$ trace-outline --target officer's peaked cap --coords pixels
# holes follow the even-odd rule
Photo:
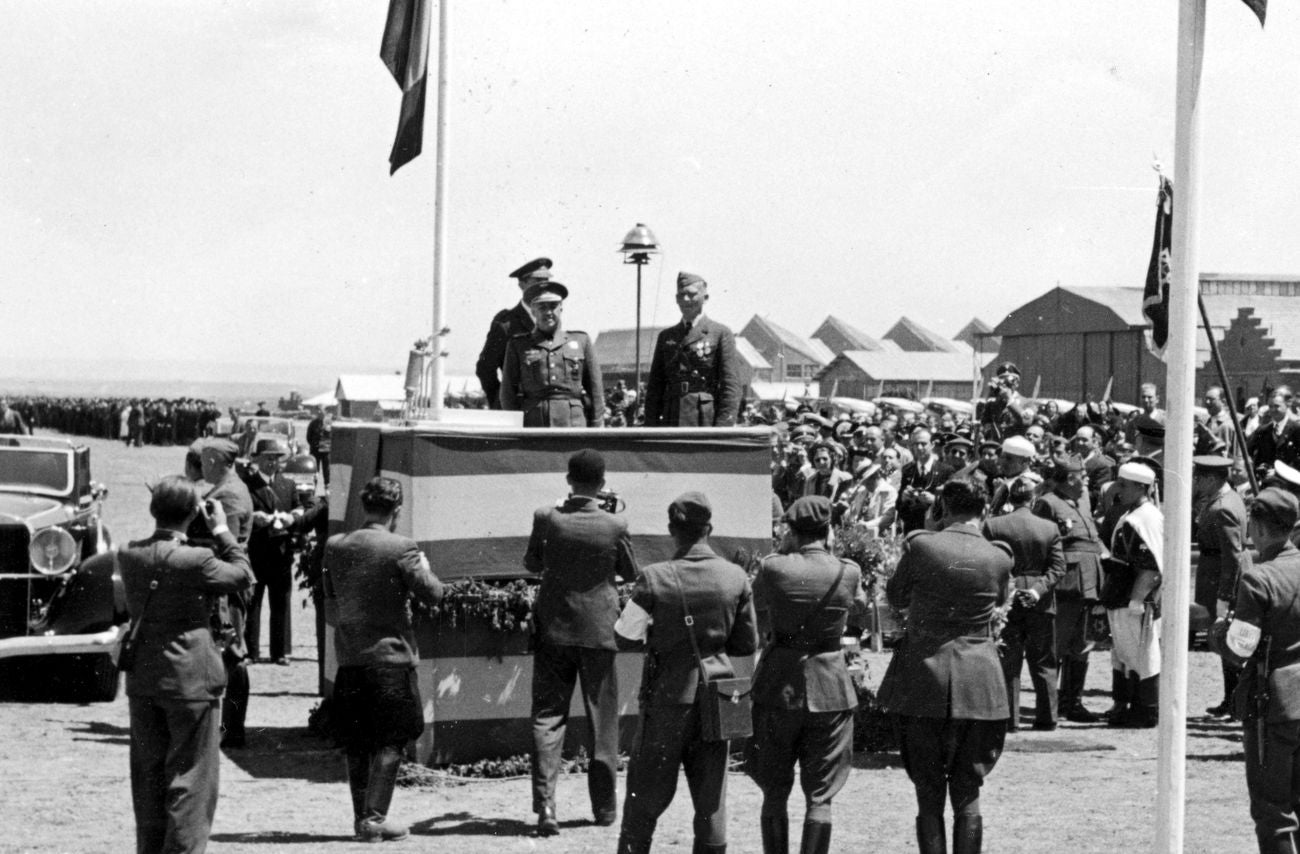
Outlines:
[[[530,277],[541,278],[549,278],[550,274],[550,268],[553,266],[552,259],[544,257],[539,257],[528,262],[513,271],[509,275],[511,278],[522,279]]]
[[[560,282],[548,281],[532,283],[524,292],[523,299],[526,304],[531,305],[537,302],[559,302],[568,297],[568,288]]]

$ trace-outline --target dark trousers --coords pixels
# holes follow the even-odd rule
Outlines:
[[[634,850],[648,850],[659,818],[672,802],[677,785],[679,768],[684,769],[694,808],[693,832],[696,845],[726,846],[726,822],[725,799],[729,742],[705,742],[700,740],[699,713],[694,705],[646,706],[641,717],[636,746],[630,760],[620,839],[627,841]]]
[[[1087,628],[1093,602],[1078,596],[1058,594],[1056,602],[1055,631],[1056,651],[1060,669],[1059,685],[1060,683],[1059,705],[1068,710],[1076,706],[1081,702],[1088,666],[1088,654],[1092,645]]]
[[[945,798],[950,799],[955,816],[980,816],[979,794],[983,779],[993,768],[1000,757],[1005,740],[1006,720],[995,721],[903,716],[901,722],[901,759],[916,790],[919,816],[943,817]]]
[[[312,452],[312,456],[316,459],[319,471],[323,479],[323,486],[328,487],[330,483],[329,464],[330,466],[330,451],[323,452]]]
[[[617,810],[616,780],[619,738],[618,725],[618,691],[614,650],[554,645],[541,640],[533,656],[532,711],[534,749],[532,757],[533,812],[554,811],[556,785],[575,682],[580,682],[582,699],[588,720],[587,752],[589,756],[588,787],[593,814],[613,816]]]
[[[1011,711],[1010,721],[1013,728],[1019,725],[1020,674],[1024,663],[1028,663],[1035,694],[1035,723],[1040,725],[1055,724],[1057,719],[1058,693],[1058,660],[1056,654],[1055,615],[1014,607],[1001,634],[1003,644],[1001,655],[1004,676],[1006,680]]]
[[[1264,765],[1259,764],[1259,740],[1254,722],[1244,723],[1244,744],[1247,788],[1250,796],[1250,813],[1254,821],[1261,852],[1277,852],[1276,839],[1295,835],[1300,829],[1300,821],[1297,816],[1297,806],[1300,801],[1300,720],[1266,725],[1266,753]]]
[[[795,762],[799,763],[801,787],[806,797],[805,823],[832,823],[832,799],[847,781],[851,767],[853,736],[853,714],[851,710],[832,712],[810,712],[806,710],[788,710],[762,705],[754,705],[754,733],[747,764],[751,775],[764,794],[762,813],[765,817],[785,817],[788,798],[793,788]]]
[[[205,850],[218,799],[220,714],[217,700],[191,701],[133,696],[129,698],[130,738],[129,757],[132,797],[136,826],[137,854],[178,854]]]
[[[245,724],[250,694],[250,685],[246,661],[234,658],[229,652],[223,656],[227,675],[227,686],[222,703],[221,726],[226,737],[240,742],[245,738]]]
[[[245,631],[248,656],[254,659],[260,657],[261,608],[264,596],[266,597],[270,620],[269,657],[273,659],[289,658],[292,651],[292,623],[291,618],[293,581],[291,564],[262,573],[254,587],[251,602],[249,606]]]

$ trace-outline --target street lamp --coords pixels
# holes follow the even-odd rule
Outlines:
[[[647,226],[638,222],[635,227],[626,234],[620,251],[624,254],[624,264],[636,264],[637,276],[635,347],[635,383],[636,405],[641,405],[641,364],[640,360],[641,348],[641,284],[642,267],[649,262],[649,255],[659,253],[659,247],[656,238]]]

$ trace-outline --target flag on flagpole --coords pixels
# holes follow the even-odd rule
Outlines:
[[[1158,353],[1162,355],[1167,344],[1168,336],[1172,209],[1172,183],[1162,175],[1160,179],[1160,184],[1152,251],[1145,286],[1142,305],[1142,313],[1151,323],[1152,338]]]
[[[390,0],[387,20],[383,35],[380,57],[403,91],[401,110],[396,136],[390,155],[390,176],[421,153],[424,121],[429,42],[431,0]]]
[[[1242,0],[1257,16],[1262,26],[1264,25],[1266,12],[1267,0]]]

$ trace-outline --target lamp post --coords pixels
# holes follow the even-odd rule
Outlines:
[[[635,383],[636,405],[641,406],[641,309],[642,267],[649,262],[649,255],[659,253],[659,246],[655,237],[648,227],[638,222],[635,227],[628,232],[619,251],[624,254],[624,264],[636,264],[637,276],[635,345]],[[631,422],[635,417],[634,409]]]

